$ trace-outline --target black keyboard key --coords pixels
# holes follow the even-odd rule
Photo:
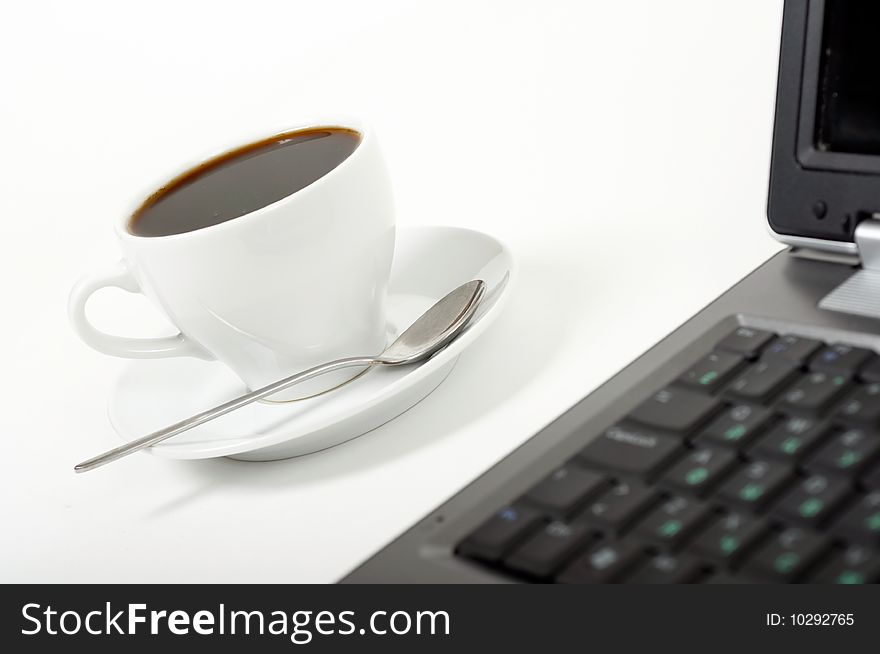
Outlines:
[[[829,542],[824,537],[799,528],[788,528],[771,537],[743,566],[743,571],[747,574],[769,581],[781,583],[792,583],[809,568],[827,548]]]
[[[764,520],[751,516],[743,512],[732,512],[721,516],[699,535],[689,546],[689,550],[700,556],[728,565],[735,563],[746,552],[757,543],[759,539],[768,532],[769,526]]]
[[[509,568],[522,574],[540,578],[550,577],[561,565],[594,537],[585,524],[567,524],[563,522],[555,521],[546,525],[518,547],[505,559],[504,564]]]
[[[780,500],[773,511],[775,515],[789,522],[799,523],[805,526],[816,528],[839,508],[850,492],[850,484],[845,480],[820,474],[814,474],[803,479]]]
[[[662,554],[652,558],[624,581],[630,584],[671,584],[692,583],[700,577],[703,567],[699,560],[686,554],[676,555]]]
[[[698,447],[676,463],[663,475],[662,484],[676,491],[703,496],[728,472],[732,469],[737,460],[736,454],[730,450],[706,447]]]
[[[697,441],[709,444],[719,444],[731,447],[739,447],[751,441],[767,424],[772,414],[769,410],[747,404],[736,404],[726,409],[699,434]]]
[[[785,335],[777,338],[763,351],[763,357],[770,357],[777,356],[788,360],[798,365],[804,365],[812,356],[816,351],[824,345],[821,341],[813,339],[791,335]]]
[[[824,372],[834,375],[842,375],[848,377],[854,377],[861,367],[866,363],[873,353],[869,350],[842,344],[833,344],[825,347],[813,356],[810,362],[810,370]]]
[[[591,465],[601,469],[614,471],[626,476],[651,477],[661,468],[671,461],[682,449],[682,442],[678,438],[658,433],[647,428],[616,425],[610,428],[589,444],[581,451],[580,456]]]
[[[491,562],[496,562],[541,523],[543,517],[537,510],[527,507],[517,505],[504,508],[485,522],[460,544],[459,551],[464,556],[481,559]]]
[[[868,490],[880,490],[880,461],[862,477],[861,482],[864,487]]]
[[[711,515],[707,505],[694,499],[690,499],[680,496],[673,496],[662,503],[637,524],[633,531],[635,536],[645,541],[669,549],[676,549],[703,522]]]
[[[861,387],[845,400],[837,410],[836,414],[840,419],[874,426],[880,423],[880,383],[872,383]]]
[[[872,491],[861,497],[847,510],[840,517],[831,528],[831,533],[861,544],[880,548],[880,490]]]
[[[714,391],[722,385],[744,364],[743,356],[728,352],[718,351],[706,355],[679,378],[680,383],[710,392]]]
[[[871,383],[876,383],[880,382],[880,357],[872,356],[862,367],[859,372],[859,377],[866,382]]]
[[[750,448],[749,453],[753,458],[765,458],[794,463],[802,460],[806,454],[816,447],[827,432],[827,428],[816,419],[803,416],[788,416],[774,426],[767,434],[762,437]]]
[[[861,473],[880,452],[880,434],[861,429],[848,429],[832,435],[829,441],[825,444],[809,459],[807,466],[810,470],[823,471],[833,474],[855,476]]]
[[[849,585],[874,583],[880,580],[880,552],[860,546],[855,545],[835,553],[827,564],[821,567],[817,573],[810,579],[810,583],[827,584],[844,584]]]
[[[560,516],[568,515],[581,504],[604,488],[609,484],[608,478],[597,472],[585,469],[573,464],[566,464],[556,470],[528,492],[526,496],[527,500],[538,505],[549,513]]]
[[[763,347],[775,337],[773,333],[763,330],[744,327],[739,327],[727,336],[718,344],[717,348],[721,350],[725,350],[739,354],[748,358],[754,358],[759,355]]]
[[[796,365],[783,359],[775,358],[761,360],[748,368],[732,382],[728,390],[732,394],[744,400],[756,402],[763,402],[780,391],[791,381],[798,370]]]
[[[636,543],[628,541],[618,541],[601,543],[577,559],[558,576],[557,581],[561,583],[576,584],[614,583],[626,573],[644,560],[646,556],[641,546]]]
[[[625,482],[616,485],[587,506],[585,510],[580,514],[579,519],[606,532],[617,534],[624,530],[635,520],[642,515],[654,505],[658,498],[654,490],[640,484]]]
[[[847,377],[839,374],[835,375],[823,372],[812,372],[802,377],[784,393],[781,399],[781,405],[784,409],[814,413],[821,412],[835,400],[843,394],[847,387],[848,381]]]
[[[790,466],[785,464],[766,460],[757,460],[745,465],[735,473],[733,477],[723,484],[718,493],[719,499],[731,504],[737,505],[755,510],[759,510],[767,504],[770,499],[781,491],[793,474]]]
[[[688,432],[705,420],[715,411],[718,403],[714,398],[682,388],[666,388],[657,392],[637,407],[628,417],[632,420],[648,426],[664,430],[680,432]]]

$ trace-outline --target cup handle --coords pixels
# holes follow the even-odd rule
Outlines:
[[[206,359],[213,358],[202,348],[180,333],[173,336],[153,338],[134,338],[111,335],[97,329],[87,320],[85,308],[89,297],[99,289],[107,287],[117,287],[132,293],[142,293],[142,289],[124,261],[121,261],[110,269],[83,277],[75,285],[70,294],[68,304],[68,315],[74,330],[84,342],[99,352],[114,356],[140,359],[188,356]]]

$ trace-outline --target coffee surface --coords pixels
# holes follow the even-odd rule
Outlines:
[[[136,236],[154,237],[185,233],[235,219],[275,202],[311,184],[338,166],[357,148],[362,136],[354,130],[327,127],[289,132],[238,148],[208,161],[176,178],[152,195],[133,215],[129,223],[129,231]]]

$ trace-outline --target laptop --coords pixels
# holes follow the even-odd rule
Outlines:
[[[855,0],[785,0],[767,217],[774,237],[790,247],[776,255],[346,577],[343,582],[706,583],[868,583],[880,581],[880,51],[874,44],[880,25],[880,4]]]

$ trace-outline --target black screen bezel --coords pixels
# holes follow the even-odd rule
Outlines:
[[[861,219],[880,209],[880,156],[823,151],[815,147],[815,125],[821,58],[825,0],[785,0],[784,9],[768,206],[768,219],[773,230],[779,234],[835,241],[852,242],[855,226]]]

